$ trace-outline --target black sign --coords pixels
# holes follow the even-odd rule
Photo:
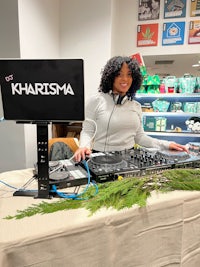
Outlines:
[[[18,59],[2,59],[0,62],[0,84],[4,114],[4,118],[7,120],[34,122],[46,121],[51,122],[76,121],[84,121],[84,84],[83,63],[83,59],[54,59],[48,60],[44,59],[40,60]]]

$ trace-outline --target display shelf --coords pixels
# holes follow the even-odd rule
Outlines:
[[[195,133],[187,131],[178,132],[166,131],[161,132],[160,130],[160,132],[156,131],[158,132],[154,131],[147,131],[145,132],[149,135],[159,136],[160,135],[176,136],[180,137],[181,136],[185,137],[187,136],[196,138],[196,137],[200,138],[200,133]]]
[[[195,113],[183,112],[172,112],[168,111],[166,112],[143,112],[143,115],[146,116],[161,116],[176,117],[189,117],[196,116],[200,115],[199,113]]]
[[[151,94],[137,93],[136,98],[162,98],[160,97],[165,98],[191,98],[189,99],[193,98],[200,97],[200,93],[167,93]]]
[[[147,94],[137,93],[136,96],[136,100],[144,107],[148,103],[152,105],[152,102],[158,99],[164,100],[170,102],[170,104],[166,112],[152,111],[147,112],[143,112],[143,120],[145,131],[150,136],[165,140],[174,141],[180,143],[185,144],[189,142],[200,142],[200,133],[192,132],[193,131],[188,131],[187,126],[185,122],[192,117],[200,117],[200,113],[194,112],[185,112],[184,107],[185,103],[192,102],[192,103],[196,102],[200,102],[200,93],[169,93],[151,94]],[[159,118],[166,118],[166,125],[164,131],[158,131],[157,128],[150,130],[145,126],[152,121]],[[171,105],[177,102],[181,102],[182,106],[182,110],[178,111],[171,111]],[[175,127],[179,129],[179,131],[174,131]]]
[[[187,144],[191,142],[200,142],[200,134],[188,132],[189,133],[183,132],[171,132],[165,131],[167,132],[146,132],[147,134],[148,135],[154,138],[170,141],[173,141],[183,145]]]
[[[200,102],[200,93],[186,94],[188,93],[183,94],[179,93],[175,93],[153,94],[144,94],[138,93],[140,94],[136,94],[136,100],[142,104],[140,105],[144,105],[144,103],[151,102],[152,102],[157,99],[162,99],[168,101],[172,103],[177,102],[183,102],[181,103],[188,102]]]

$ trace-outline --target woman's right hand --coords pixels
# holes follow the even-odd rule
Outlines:
[[[76,162],[80,162],[81,160],[85,160],[86,156],[89,156],[91,154],[91,150],[89,148],[85,147],[81,148],[78,148],[75,152],[74,157],[73,157]]]

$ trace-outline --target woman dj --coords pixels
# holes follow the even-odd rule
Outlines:
[[[86,105],[86,116],[80,136],[80,148],[75,152],[74,159],[79,162],[87,156],[89,156],[92,151],[108,152],[109,151],[121,151],[133,148],[135,144],[148,148],[156,148],[160,150],[168,149],[188,152],[186,147],[177,143],[164,140],[160,140],[149,136],[144,132],[142,121],[142,112],[141,105],[134,98],[137,91],[141,86],[142,82],[142,76],[138,62],[129,57],[119,56],[115,56],[109,60],[103,69],[99,89],[99,91],[90,98]]]

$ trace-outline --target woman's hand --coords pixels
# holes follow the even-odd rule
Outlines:
[[[186,146],[172,142],[169,144],[169,149],[172,150],[182,151],[185,152],[189,153],[189,152]]]
[[[73,159],[77,162],[80,162],[81,160],[85,160],[85,157],[90,155],[91,154],[91,150],[89,148],[85,147],[81,148],[78,148],[75,153],[73,158],[75,158]]]

